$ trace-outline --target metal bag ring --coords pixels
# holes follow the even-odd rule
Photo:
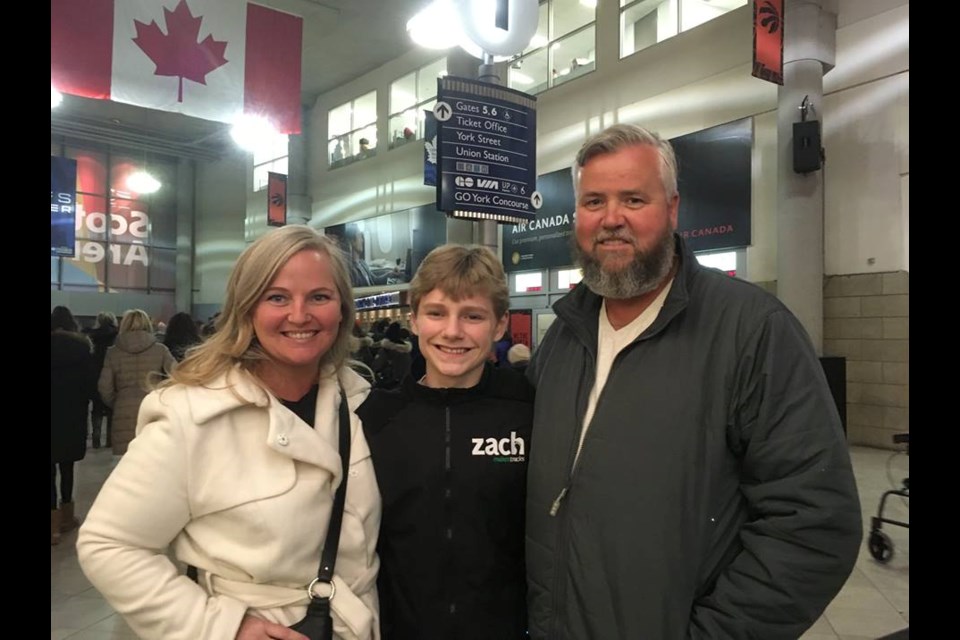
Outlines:
[[[325,596],[315,594],[313,590],[314,586],[320,582],[320,578],[314,578],[306,589],[308,597],[312,600],[316,598],[316,600]],[[330,581],[331,582],[323,582],[320,584],[327,584],[330,588],[330,593],[328,599],[332,600],[335,597],[336,587],[334,582]]]

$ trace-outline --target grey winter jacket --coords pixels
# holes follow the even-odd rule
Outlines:
[[[861,516],[857,492],[839,416],[812,345],[798,320],[774,297],[754,285],[701,266],[676,235],[680,266],[664,306],[653,324],[615,358],[575,468],[571,470],[589,394],[595,379],[598,321],[601,299],[582,285],[553,305],[557,315],[527,371],[537,389],[532,450],[528,469],[527,558],[531,638],[557,640],[797,639],[819,616],[852,571],[861,539]]]

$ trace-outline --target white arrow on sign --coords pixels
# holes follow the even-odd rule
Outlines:
[[[452,109],[448,103],[441,101],[436,103],[434,110],[435,117],[438,121],[443,122],[449,120],[452,115]]]
[[[534,209],[538,209],[542,206],[543,200],[542,196],[539,191],[534,191],[531,195],[531,203]]]

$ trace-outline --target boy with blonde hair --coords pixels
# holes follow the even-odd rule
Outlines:
[[[507,328],[509,293],[503,268],[489,248],[448,244],[434,249],[421,264],[410,285],[411,325],[426,363],[426,373],[418,381],[408,376],[395,391],[374,390],[357,412],[363,422],[384,504],[378,549],[381,562],[379,582],[382,639],[402,638],[435,639],[525,638],[526,629],[526,595],[524,549],[525,488],[534,392],[523,376],[512,370],[492,367],[486,357]]]

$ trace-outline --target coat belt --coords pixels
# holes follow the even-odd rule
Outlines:
[[[374,566],[355,580],[353,588],[335,574],[333,579],[336,589],[335,595],[330,601],[335,633],[343,639],[366,639],[378,636],[378,617],[371,608],[355,593],[368,594],[375,586],[377,570]],[[198,581],[210,595],[224,595],[235,599],[256,610],[267,610],[294,606],[303,607],[297,615],[302,616],[309,601],[306,584],[299,588],[234,580],[199,570]],[[300,619],[284,620],[269,616],[270,620],[288,625]]]

